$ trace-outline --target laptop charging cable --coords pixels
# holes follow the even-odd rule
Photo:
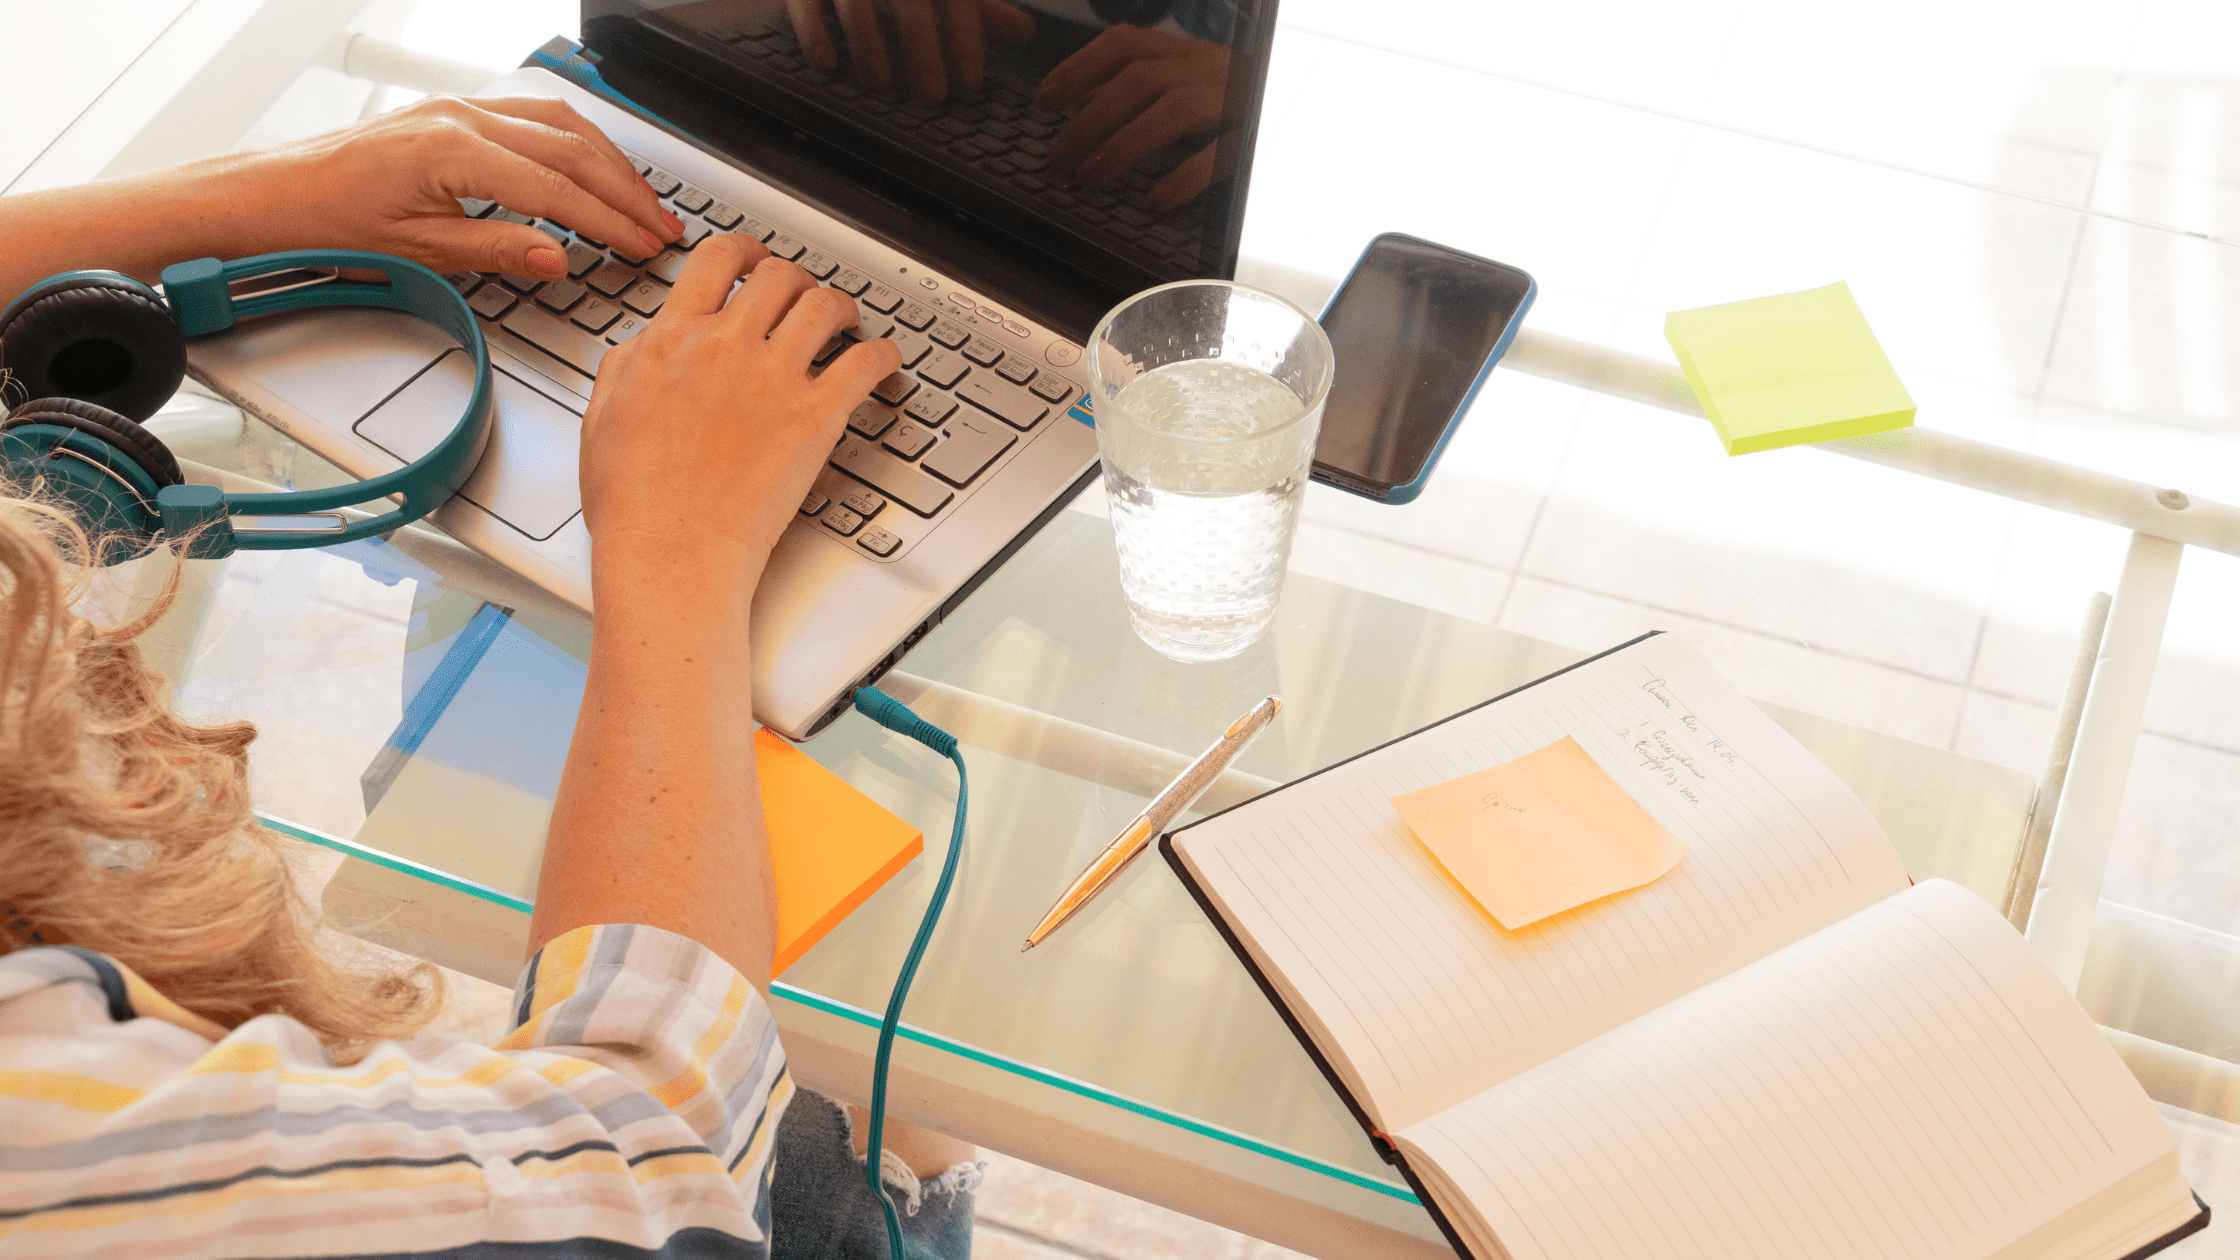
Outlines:
[[[957,769],[958,787],[951,840],[943,866],[918,929],[896,979],[880,1027],[875,1058],[865,1169],[867,1183],[883,1214],[892,1260],[905,1260],[899,1217],[881,1181],[882,1142],[890,1058],[902,1008],[931,936],[939,922],[959,865],[964,841],[967,806],[966,772],[956,738],[923,719],[902,703],[871,686],[860,687],[853,695],[853,708],[881,726],[913,740],[949,759]]]

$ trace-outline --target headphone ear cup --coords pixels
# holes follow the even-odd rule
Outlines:
[[[184,483],[183,473],[175,457],[161,440],[130,418],[99,405],[75,398],[56,397],[36,399],[18,406],[0,424],[0,432],[31,424],[48,424],[70,429],[98,438],[142,469],[159,489]]]
[[[185,374],[186,341],[168,305],[148,286],[118,273],[79,274],[19,299],[0,334],[0,369],[7,371],[11,393],[32,399],[73,398],[91,402],[134,423],[153,415],[177,390]]]
[[[148,434],[129,419],[78,399],[41,399],[22,405],[0,423],[0,470],[17,494],[36,486],[41,497],[54,506],[67,508],[96,548],[95,563],[109,566],[139,556],[157,542],[163,527],[157,499],[163,488],[147,464],[176,470],[176,461]],[[147,457],[146,448],[151,442],[162,460]]]

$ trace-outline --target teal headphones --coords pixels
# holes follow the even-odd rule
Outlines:
[[[105,541],[104,562],[113,563],[144,553],[164,536],[193,538],[192,555],[209,559],[237,551],[324,546],[385,533],[433,512],[466,482],[483,454],[492,423],[489,356],[480,327],[462,296],[438,274],[400,257],[355,250],[298,250],[221,263],[213,257],[179,263],[162,271],[162,292],[114,271],[68,271],[32,286],[0,312],[0,388],[21,401],[0,420],[0,473],[19,486],[36,482],[75,508],[88,534]],[[223,331],[240,318],[325,306],[382,307],[418,316],[456,338],[474,360],[475,388],[461,421],[430,453],[390,473],[328,489],[281,493],[223,494],[216,487],[186,483],[174,454],[141,424],[175,393],[185,374],[187,338]],[[235,298],[231,285],[318,268],[357,268],[385,273],[387,283],[349,281],[325,272]],[[370,518],[349,521],[338,508],[400,496],[402,505]],[[325,517],[332,526],[304,524],[305,517]],[[265,523],[234,518],[295,518]]]

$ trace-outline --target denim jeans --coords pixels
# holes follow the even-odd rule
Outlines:
[[[789,1105],[779,1127],[772,1177],[771,1260],[888,1260],[888,1247],[883,1217],[866,1183],[863,1160],[852,1151],[852,1124],[844,1109],[826,1097],[802,1088]],[[882,1180],[900,1218],[907,1260],[970,1260],[975,1194],[984,1165],[963,1164],[923,1183],[888,1151],[883,1160]]]

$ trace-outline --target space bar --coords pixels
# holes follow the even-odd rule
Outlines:
[[[922,517],[932,517],[953,497],[952,492],[911,466],[864,440],[850,437],[836,448],[830,458],[833,466],[853,476]]]
[[[559,320],[534,307],[524,304],[501,320],[501,327],[586,376],[595,376],[600,362],[608,348],[604,341]]]

